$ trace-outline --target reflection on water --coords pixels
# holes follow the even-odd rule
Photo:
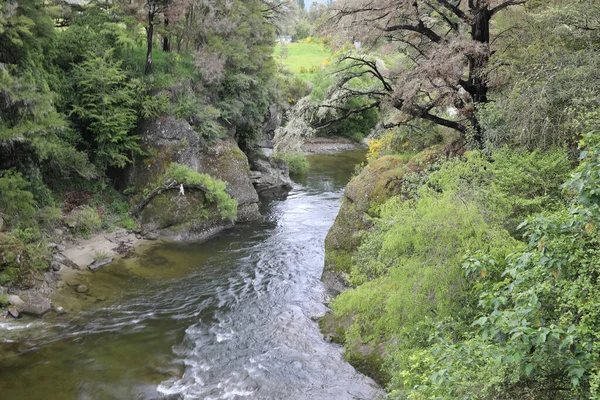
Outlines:
[[[357,373],[344,361],[340,347],[323,340],[313,318],[324,314],[323,291],[319,280],[323,262],[323,240],[336,215],[342,191],[356,163],[362,160],[365,152],[346,152],[341,154],[310,156],[311,171],[285,200],[272,200],[263,206],[264,220],[239,227],[201,245],[159,244],[140,252],[140,257],[120,261],[84,279],[91,290],[70,307],[73,311],[62,317],[50,315],[41,320],[0,325],[0,399],[162,399],[372,399],[379,393],[371,380]],[[67,288],[68,295],[58,299],[67,302],[74,290]],[[84,299],[86,308],[76,310]]]

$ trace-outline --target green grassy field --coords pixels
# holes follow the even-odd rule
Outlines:
[[[331,56],[330,50],[322,44],[310,43],[290,43],[285,45],[287,48],[287,57],[283,59],[283,63],[287,68],[291,72],[306,80],[310,80],[314,73],[306,72],[301,72],[302,68],[307,71],[312,68],[317,68],[317,69],[326,64],[326,62]],[[281,61],[281,53],[282,45],[278,44],[275,49],[275,56],[276,60]]]

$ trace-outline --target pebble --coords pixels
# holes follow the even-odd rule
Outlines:
[[[89,289],[86,285],[83,284],[81,284],[76,287],[76,292],[81,293],[86,293],[90,290]]]
[[[14,318],[16,318],[16,319],[20,317],[20,315],[18,311],[15,307],[9,307],[8,310],[8,314]]]

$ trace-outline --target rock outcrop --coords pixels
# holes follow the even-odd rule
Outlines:
[[[51,301],[47,298],[39,294],[34,292],[27,293],[27,299],[24,303],[20,308],[20,311],[24,314],[35,316],[41,316],[43,315],[52,309]]]
[[[185,121],[168,117],[143,122],[138,128],[144,147],[150,155],[137,161],[127,172],[125,182],[126,188],[132,188],[139,193],[150,190],[161,184],[161,180],[171,163],[182,164],[199,173],[207,174],[214,178],[226,182],[226,192],[238,202],[237,222],[251,221],[260,218],[258,193],[253,184],[256,173],[251,173],[248,158],[240,149],[232,137],[217,140],[214,144],[207,145],[201,141],[192,127]],[[185,194],[181,194],[178,186],[154,196],[139,213],[138,221],[145,236],[180,241],[192,241],[203,240],[233,225],[233,221],[223,220],[215,205],[205,195],[204,191],[193,188],[185,188]]]
[[[287,164],[282,160],[274,157],[274,138],[276,130],[281,126],[283,119],[283,111],[281,107],[277,105],[271,105],[266,113],[263,127],[254,149],[249,152],[249,160],[251,169],[250,174],[251,179],[256,191],[260,194],[274,190],[289,191],[293,186],[290,178]]]

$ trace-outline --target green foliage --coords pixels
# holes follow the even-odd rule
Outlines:
[[[17,227],[20,222],[27,222],[33,218],[35,214],[35,207],[34,196],[30,191],[26,190],[28,183],[20,173],[9,170],[3,171],[0,177],[0,212],[4,217],[6,222],[9,227]]]
[[[75,67],[74,74],[79,95],[73,106],[72,115],[77,116],[77,122],[83,125],[92,137],[97,146],[96,153],[97,164],[105,170],[109,166],[122,168],[132,161],[131,154],[141,154],[137,136],[130,134],[137,121],[136,83],[128,80],[119,62],[114,60],[111,51],[106,51],[100,56],[90,55],[82,64]]]
[[[109,254],[105,251],[95,251],[93,255],[94,260],[97,262],[103,261],[109,257]]]
[[[301,78],[290,73],[283,72],[285,73],[278,74],[278,83],[281,95],[280,102],[283,104],[288,104],[293,105],[300,99],[306,96],[311,92],[306,82]]]
[[[70,227],[75,234],[85,237],[89,237],[89,235],[98,231],[102,226],[102,221],[96,209],[88,206],[73,210],[65,220],[66,225]]]
[[[306,174],[309,168],[309,164],[306,156],[302,153],[285,153],[281,154],[278,154],[277,157],[283,159],[287,163],[289,170],[290,174],[295,175],[299,175]]]
[[[596,28],[598,19],[600,12],[598,5],[581,0],[567,2],[547,1],[536,6],[533,1],[528,2],[529,12],[517,12],[513,17],[499,20],[499,32],[514,24],[515,19],[522,21],[521,29],[502,38],[509,50],[495,55],[495,64],[500,66],[497,72],[503,83],[494,95],[494,101],[479,109],[479,116],[486,131],[486,136],[492,145],[502,145],[506,144],[522,146],[530,149],[575,143],[580,133],[598,129],[600,118],[598,111],[598,90],[600,79],[598,46],[600,42],[596,34],[591,34]]]
[[[121,227],[130,230],[136,230],[137,226],[134,219],[131,216],[129,212],[129,203],[123,199],[116,193],[112,193],[114,198],[109,198],[105,195],[99,203],[107,206],[102,216],[102,227],[105,229],[111,230],[115,227]]]
[[[145,95],[141,105],[140,113],[142,117],[147,119],[156,118],[168,114],[171,110],[171,103],[169,97],[166,93],[161,93],[155,96],[149,95]]]
[[[36,243],[28,244],[16,235],[12,233],[6,234],[0,233],[0,285],[10,285],[18,282],[34,271],[39,271],[47,269],[49,265],[49,253],[47,247],[42,243]]]
[[[226,136],[226,130],[219,120],[222,116],[222,111],[212,105],[204,103],[193,91],[186,89],[178,93],[177,102],[174,106],[173,112],[176,117],[188,121],[198,133],[201,139],[208,144],[213,144],[219,138]]]
[[[510,235],[516,235],[516,222],[531,215],[539,215],[553,210],[559,213],[564,211],[568,200],[561,195],[561,184],[568,175],[570,165],[564,150],[525,152],[504,149],[495,152],[488,158],[476,152],[424,169],[424,174],[406,174],[402,184],[406,195],[392,198],[370,215],[379,215],[373,220],[374,228],[364,233],[359,247],[349,264],[348,282],[354,288],[342,293],[331,304],[336,318],[352,322],[345,333],[347,355],[352,360],[366,344],[383,357],[381,371],[389,377],[388,388],[391,398],[405,399],[454,398],[496,398],[509,386],[511,399],[527,397],[521,386],[519,360],[503,358],[500,343],[491,341],[499,331],[491,332],[481,337],[473,334],[478,327],[471,325],[480,311],[478,299],[492,299],[491,295],[480,295],[485,288],[513,287],[514,283],[504,279],[512,258],[506,256],[523,246]],[[558,357],[555,363],[566,361]],[[545,374],[539,381],[550,378]],[[511,319],[517,325],[520,319]],[[508,333],[505,328],[501,337]]]
[[[510,393],[511,398],[524,398],[533,393],[548,392],[542,398],[595,398],[600,395],[597,345],[600,317],[594,300],[600,295],[597,290],[598,264],[598,235],[599,207],[596,182],[600,159],[596,155],[600,149],[598,134],[585,137],[582,163],[568,184],[578,195],[575,204],[570,209],[564,208],[528,220],[521,225],[527,242],[524,248],[516,247],[514,253],[506,258],[499,258],[484,250],[467,259],[463,267],[467,278],[473,282],[473,297],[479,299],[478,307],[480,313],[458,343],[438,342],[425,354],[431,359],[422,377],[430,374],[431,380],[421,379],[418,385],[413,385],[412,398],[455,398],[459,397],[488,398],[501,393]],[[473,391],[473,382],[479,382],[480,390]],[[411,372],[407,376],[414,380],[415,375]]]
[[[233,221],[237,216],[237,200],[233,199],[226,191],[226,183],[220,180],[213,178],[206,174],[201,174],[184,165],[172,163],[169,167],[164,179],[172,179],[179,183],[190,185],[196,185],[204,188],[206,199],[216,204],[222,218]]]

